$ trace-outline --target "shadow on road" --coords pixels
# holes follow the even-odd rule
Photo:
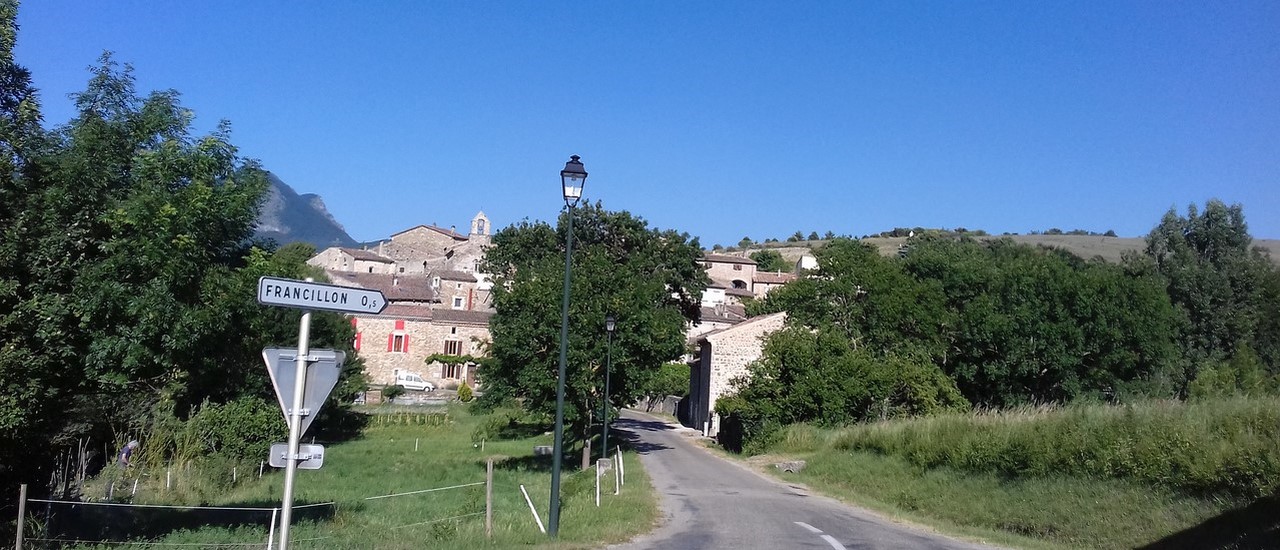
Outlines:
[[[653,452],[670,449],[670,446],[643,440],[637,432],[653,432],[674,431],[674,429],[661,421],[631,418],[620,418],[613,423],[614,427],[627,442],[628,446],[635,450],[639,454],[647,454]]]

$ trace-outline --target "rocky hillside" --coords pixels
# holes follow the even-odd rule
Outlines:
[[[331,246],[356,246],[355,242],[327,210],[320,196],[313,194],[299,194],[275,175],[268,171],[269,187],[268,194],[256,224],[256,237],[274,239],[280,245],[299,241],[313,244],[319,251]]]

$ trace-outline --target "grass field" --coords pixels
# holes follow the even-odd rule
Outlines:
[[[485,418],[472,416],[462,406],[439,410],[434,419],[420,410],[380,410],[358,440],[327,446],[323,469],[298,472],[294,505],[336,503],[297,510],[291,538],[294,548],[376,548],[380,549],[457,548],[594,548],[628,539],[651,529],[658,516],[652,490],[634,455],[624,455],[627,477],[621,495],[613,495],[613,473],[602,477],[601,507],[595,507],[595,471],[575,472],[576,460],[566,460],[561,492],[562,508],[558,541],[540,532],[519,487],[524,484],[545,525],[549,500],[550,457],[533,457],[533,445],[551,445],[550,435],[539,433],[502,441],[472,442],[471,433]],[[270,512],[173,511],[100,508],[79,514],[74,521],[101,524],[100,529],[80,529],[80,533],[107,533],[122,538],[215,548],[237,548],[267,541]],[[255,472],[199,504],[269,508],[280,505],[284,471],[268,472],[260,481]],[[156,483],[152,475],[133,501],[167,505],[183,492],[165,491],[163,479]],[[486,539],[484,523],[486,459],[495,460],[493,492],[493,537]],[[372,497],[479,483],[469,486],[405,496],[365,500]]]
[[[999,414],[956,415],[828,430],[804,426],[791,427],[769,456],[752,458],[757,464],[797,458],[809,461],[802,473],[783,476],[829,494],[907,520],[936,526],[941,530],[1017,547],[1074,548],[1280,548],[1280,504],[1274,477],[1280,458],[1277,433],[1280,399],[1229,399],[1191,404],[1153,403],[1133,407],[1079,406],[1062,409],[1031,409]],[[1252,484],[1237,485],[1242,470],[1251,471]]]

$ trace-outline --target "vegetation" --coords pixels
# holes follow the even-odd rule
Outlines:
[[[574,244],[565,404],[565,421],[584,442],[591,436],[592,415],[599,412],[605,398],[611,407],[627,406],[643,395],[662,364],[684,354],[684,323],[699,318],[699,297],[707,282],[701,263],[702,248],[686,234],[648,228],[647,222],[628,213],[607,211],[599,204],[579,207],[574,214]],[[495,314],[491,321],[491,360],[483,373],[485,392],[479,403],[491,408],[517,399],[528,411],[548,418],[555,412],[566,219],[563,215],[558,229],[542,222],[524,222],[495,233],[483,269],[493,274]],[[609,313],[617,317],[616,331],[612,339],[612,366],[609,396],[603,393],[607,338],[604,320]]]
[[[298,510],[290,538],[302,548],[510,548],[514,547],[593,548],[623,541],[650,528],[657,516],[652,490],[640,468],[627,468],[627,482],[619,496],[612,495],[612,476],[605,476],[600,508],[595,507],[594,471],[568,473],[562,482],[563,509],[558,539],[553,541],[539,531],[519,487],[524,485],[545,524],[549,488],[548,459],[531,456],[532,446],[549,444],[541,426],[514,412],[504,420],[514,420],[515,428],[486,437],[483,446],[473,443],[470,434],[492,417],[473,415],[463,406],[428,410],[384,406],[366,409],[370,416],[361,438],[326,446],[325,464],[320,470],[298,472],[295,505],[333,502],[337,505]],[[94,508],[71,523],[69,514],[53,523],[63,537],[138,542],[145,541],[213,547],[266,542],[271,512],[246,512],[230,516],[221,510],[158,515],[150,510]],[[141,479],[134,503],[268,507],[280,505],[283,471],[269,468],[259,480],[256,462],[240,469],[237,481],[232,481],[230,463],[223,469],[173,470],[173,490],[165,490],[165,468],[131,472],[128,483]],[[366,498],[484,482],[487,459],[494,459],[494,538],[486,538],[484,526],[485,489],[482,484],[416,495],[370,500]],[[623,456],[628,466],[638,463],[630,451]],[[92,490],[104,490],[104,478]]]
[[[241,419],[254,418],[276,400],[260,357],[263,346],[292,342],[296,337],[297,312],[259,306],[254,299],[258,276],[298,277],[311,273],[303,262],[315,252],[308,244],[273,251],[249,241],[267,184],[257,164],[239,157],[225,122],[209,135],[193,135],[193,116],[173,90],[137,95],[132,70],[105,53],[91,72],[85,91],[73,95],[76,117],[51,131],[43,128],[39,101],[28,72],[14,61],[16,1],[0,0],[0,343],[0,491],[11,493],[21,481],[30,483],[36,496],[47,489],[55,456],[73,447],[90,450],[89,468],[101,467],[125,440],[144,437],[160,424],[182,423],[165,433],[200,433],[205,454],[228,456],[259,453],[263,436],[256,422],[239,425]],[[352,327],[340,315],[316,314],[311,328],[314,345],[341,348],[351,356]],[[315,429],[333,429],[344,415],[338,403],[363,386],[358,359],[346,365],[340,385]],[[166,441],[144,443],[153,458],[190,448]],[[253,434],[226,432],[243,427]],[[230,441],[246,435],[243,446]]]
[[[1274,429],[1280,419],[1280,398],[1237,398],[1185,403],[1165,401],[1116,406],[1023,407],[1003,412],[940,415],[930,418],[873,423],[826,430],[797,424],[781,432],[767,452],[808,459],[808,466],[798,478],[874,508],[940,523],[974,535],[1021,546],[1038,543],[1008,537],[1010,533],[1072,547],[1131,548],[1159,541],[1169,547],[1264,547],[1280,526],[1274,513],[1280,505],[1272,496],[1280,485],[1280,438]]]
[[[757,270],[764,272],[788,272],[792,271],[792,265],[784,259],[780,253],[775,250],[762,250],[751,253],[749,257],[757,263]]]

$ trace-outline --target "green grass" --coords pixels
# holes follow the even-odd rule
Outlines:
[[[1280,501],[1269,465],[1279,461],[1280,399],[1228,399],[1187,404],[1153,403],[1130,407],[1076,406],[1059,409],[1027,409],[995,414],[954,415],[865,425],[829,430],[800,425],[786,429],[766,460],[800,458],[809,461],[802,473],[782,475],[843,499],[892,515],[965,536],[1017,547],[1130,548],[1153,544],[1159,547],[1272,547],[1280,537]],[[1252,466],[1251,483],[1239,484],[1241,464]]]
[[[626,540],[652,528],[658,515],[653,490],[634,455],[626,455],[627,482],[620,496],[612,495],[613,474],[602,477],[601,507],[594,504],[594,470],[575,472],[576,459],[566,460],[561,489],[562,508],[558,541],[540,533],[519,488],[523,483],[545,525],[550,487],[550,458],[533,458],[533,445],[551,445],[550,436],[541,434],[501,441],[485,441],[483,450],[472,442],[471,433],[485,418],[468,414],[463,407],[451,407],[446,424],[406,410],[382,410],[358,440],[327,446],[323,469],[298,472],[295,489],[295,505],[336,501],[336,511],[308,519],[298,514],[291,535],[295,548],[509,548],[513,547],[594,548]],[[266,541],[269,511],[243,525],[197,528],[170,532],[153,539],[168,543],[227,544]],[[250,477],[199,503],[226,506],[279,506],[283,488],[283,471],[271,472],[258,481],[255,470]],[[484,516],[484,485],[370,501],[366,497],[483,482],[487,458],[495,459],[493,538],[485,539]],[[141,491],[137,502],[165,503],[184,493],[165,493],[161,476],[160,485]]]

